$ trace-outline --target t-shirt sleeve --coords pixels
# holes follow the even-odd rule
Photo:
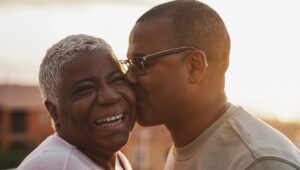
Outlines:
[[[21,165],[16,169],[18,170],[98,170],[102,168],[100,168],[87,161],[84,161],[77,156],[71,153],[66,154],[66,153],[47,153],[43,154],[35,155],[34,157],[30,157],[24,160]]]
[[[47,170],[63,170],[64,168],[64,160],[59,159],[62,157],[48,157],[41,155],[37,155],[33,157],[26,158],[17,169],[18,170],[42,170],[40,169]]]
[[[258,160],[256,161],[246,168],[246,170],[280,170],[300,170],[300,166],[290,162],[284,160],[276,159],[266,159],[264,160]]]

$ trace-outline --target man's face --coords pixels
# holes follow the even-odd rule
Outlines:
[[[167,124],[176,119],[176,116],[181,110],[185,96],[186,85],[188,82],[187,72],[185,68],[184,62],[180,56],[185,54],[183,53],[179,53],[153,59],[146,63],[146,74],[138,76],[130,70],[127,74],[128,80],[132,83],[137,96],[137,119],[138,123],[144,126],[149,126],[161,124]],[[134,27],[130,35],[129,46],[127,56],[129,58],[136,57],[140,57],[167,49],[174,48],[174,46],[171,46],[169,40],[172,33],[171,20],[168,18],[160,18],[153,20],[137,23]]]
[[[112,54],[103,50],[95,50],[88,52],[84,52],[77,58],[66,66],[62,74],[62,80],[61,87],[59,91],[59,98],[57,107],[59,127],[57,131],[62,137],[72,144],[76,146],[83,152],[89,155],[91,153],[104,154],[117,151],[127,142],[130,132],[135,122],[134,110],[135,106],[135,97],[133,92],[126,81],[126,79],[118,66],[112,58]]]

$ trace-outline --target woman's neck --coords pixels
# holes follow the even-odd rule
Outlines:
[[[117,153],[107,153],[105,154],[101,153],[97,153],[97,151],[89,152],[82,150],[81,150],[87,157],[91,159],[94,163],[100,167],[101,167],[107,170],[114,170],[115,168],[117,156]]]

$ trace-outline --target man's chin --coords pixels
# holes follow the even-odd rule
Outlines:
[[[137,119],[137,123],[141,126],[145,127],[154,126],[160,125],[163,123],[153,122],[155,121],[150,121],[146,119],[147,120],[143,119]]]

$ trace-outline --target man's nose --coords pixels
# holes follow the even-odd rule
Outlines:
[[[137,84],[138,83],[138,79],[136,74],[135,74],[133,70],[129,69],[126,73],[127,79],[130,84]]]
[[[98,91],[97,96],[97,103],[100,104],[112,104],[118,102],[122,97],[122,95],[115,89],[111,87],[107,86]]]

